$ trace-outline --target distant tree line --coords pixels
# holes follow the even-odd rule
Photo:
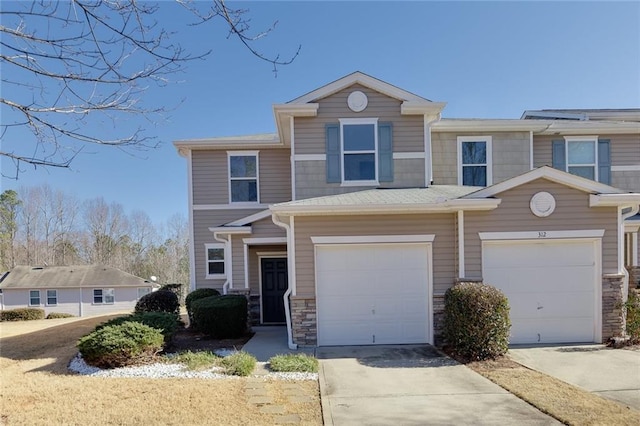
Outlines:
[[[6,190],[0,194],[0,272],[8,270],[17,265],[59,266],[83,264],[101,264],[115,267],[132,274],[147,279],[152,275],[158,277],[158,283],[189,283],[188,228],[186,219],[177,213],[161,225],[154,225],[146,212],[137,210],[127,214],[120,203],[108,203],[101,197],[83,201],[71,194],[44,185],[34,187],[22,187],[18,191]]]

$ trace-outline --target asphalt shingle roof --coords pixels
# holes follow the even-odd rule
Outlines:
[[[45,267],[17,266],[7,273],[0,283],[0,288],[64,288],[97,287],[101,286],[118,287],[150,286],[154,283],[112,267],[97,265],[78,265],[76,266],[51,266]]]

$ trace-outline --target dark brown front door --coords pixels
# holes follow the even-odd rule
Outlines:
[[[288,287],[287,258],[261,258],[262,287],[262,315],[264,323],[285,323],[285,316],[283,296]]]

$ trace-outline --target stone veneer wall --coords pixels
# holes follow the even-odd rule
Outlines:
[[[290,301],[292,326],[293,342],[301,346],[317,346],[317,328],[316,305],[315,297],[291,296]]]
[[[240,295],[244,296],[247,300],[247,331],[251,332],[252,328],[252,315],[251,310],[250,289],[230,289],[228,294],[233,295]]]
[[[622,304],[623,299],[624,275],[618,274],[604,274],[602,282],[602,341],[606,342],[613,337],[622,337],[625,333],[625,317]]]

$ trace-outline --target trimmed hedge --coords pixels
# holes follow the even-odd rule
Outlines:
[[[174,292],[166,290],[160,290],[146,294],[137,301],[135,308],[135,313],[152,312],[166,312],[179,315],[179,309],[180,309],[178,297]]]
[[[183,289],[183,285],[179,283],[174,283],[170,284],[166,284],[162,285],[159,289],[161,291],[170,291],[174,293],[175,293],[179,300],[179,304],[184,304],[185,300],[184,290]]]
[[[96,331],[109,326],[120,325],[126,322],[135,322],[140,323],[161,331],[167,340],[170,338],[177,329],[180,323],[178,316],[172,313],[164,312],[144,312],[142,313],[137,313],[115,318],[98,325],[95,329]]]
[[[193,328],[197,328],[193,316],[192,308],[192,304],[194,301],[208,297],[216,296],[220,296],[220,292],[218,290],[211,288],[200,288],[202,289],[197,289],[188,294],[185,299],[185,306],[187,310],[189,322],[189,326]]]
[[[68,313],[50,312],[46,317],[46,319],[52,319],[69,318],[76,317],[73,315]]]
[[[84,360],[88,364],[103,368],[112,368],[145,363],[163,349],[164,337],[159,330],[137,322],[128,321],[118,325],[107,326],[95,331],[80,339],[77,346]]]
[[[45,319],[45,313],[44,309],[38,308],[19,308],[17,309],[9,310],[5,310],[0,312],[0,321],[19,321],[36,320]]]
[[[480,360],[494,358],[507,352],[511,324],[509,316],[509,306],[507,297],[499,290],[487,284],[475,283],[459,283],[445,292],[444,335],[446,342],[454,353],[468,360]]]
[[[640,343],[640,291],[631,289],[628,295],[628,299],[625,305],[626,309],[626,332],[630,339],[629,344],[636,344]]]
[[[194,322],[195,327],[204,333],[217,338],[233,338],[242,336],[246,332],[247,320],[247,301],[245,296],[237,295],[226,295],[224,296],[212,296],[193,301],[191,305]]]

